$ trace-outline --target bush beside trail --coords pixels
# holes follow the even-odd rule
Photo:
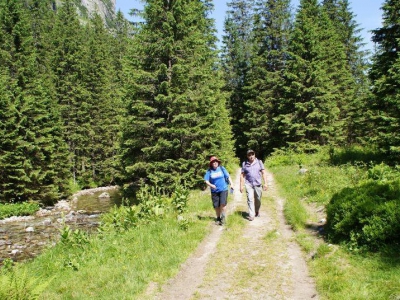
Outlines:
[[[370,180],[354,188],[346,188],[333,196],[330,202],[327,206],[327,223],[326,228],[328,235],[328,239],[333,242],[344,242],[349,244],[352,249],[364,248],[370,250],[378,250],[392,244],[400,244],[400,180],[395,180],[386,182]]]

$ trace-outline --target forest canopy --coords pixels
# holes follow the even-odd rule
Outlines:
[[[376,148],[393,164],[398,163],[400,150],[399,121],[400,50],[399,1],[387,0],[383,6],[383,25],[372,33],[377,50],[371,57],[362,49],[363,41],[348,0],[302,0],[295,14],[288,0],[241,1],[233,0],[228,3],[222,47],[217,50],[214,20],[210,17],[213,1],[144,1],[141,24],[128,22],[120,12],[106,22],[96,13],[83,20],[77,12],[76,1],[64,0],[60,6],[51,0],[0,0],[0,136],[0,201],[4,203],[34,200],[49,203],[69,194],[73,185],[82,188],[113,184],[134,188],[147,184],[167,187],[179,182],[191,187],[200,187],[209,155],[218,155],[226,165],[235,165],[250,146],[263,159],[278,149],[294,149],[298,151],[315,151],[319,146],[342,147],[358,144]]]

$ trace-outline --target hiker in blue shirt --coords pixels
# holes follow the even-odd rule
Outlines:
[[[221,161],[215,156],[211,156],[210,159],[209,168],[206,172],[204,179],[206,184],[210,187],[211,191],[211,197],[214,208],[217,216],[216,223],[219,225],[223,225],[226,220],[226,209],[228,193],[228,182],[233,190],[233,186],[230,175],[225,168],[221,165]]]
[[[243,162],[242,167],[240,181],[240,192],[243,193],[243,187],[247,188],[246,189],[247,200],[249,212],[248,220],[253,221],[255,217],[260,217],[260,212],[262,192],[267,190],[267,180],[265,168],[261,160],[257,159],[253,150],[249,149],[247,152],[247,161]],[[262,185],[262,178],[264,181],[264,185]]]

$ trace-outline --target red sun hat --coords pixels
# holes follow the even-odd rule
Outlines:
[[[210,167],[214,161],[217,161],[220,165],[221,161],[215,156],[211,156],[210,159]]]

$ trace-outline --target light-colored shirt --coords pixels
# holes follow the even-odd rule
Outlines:
[[[261,160],[255,158],[254,162],[251,165],[249,161],[247,161],[243,162],[241,171],[244,175],[245,180],[245,184],[248,184],[252,186],[258,186],[262,185],[262,178],[261,173],[265,168]]]

